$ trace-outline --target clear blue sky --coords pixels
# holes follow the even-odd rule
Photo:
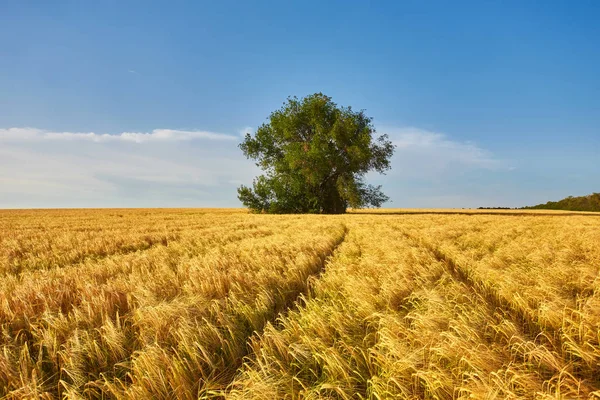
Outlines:
[[[393,201],[387,207],[445,207],[520,206],[600,191],[600,1],[495,1],[249,2],[19,1],[5,0],[0,3],[0,207],[141,206],[238,206],[235,189],[240,183],[249,184],[257,172],[236,147],[242,131],[254,129],[290,95],[302,96],[321,90],[339,104],[366,110],[381,133],[388,133],[398,146],[390,174],[371,178],[382,185]]]

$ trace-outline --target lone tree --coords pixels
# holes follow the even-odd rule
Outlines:
[[[238,188],[238,197],[243,204],[255,212],[282,213],[318,213],[333,214],[346,212],[347,208],[379,207],[389,199],[381,190],[381,186],[368,185],[363,181],[366,173],[373,170],[383,173],[390,168],[390,161],[394,148],[387,135],[382,135],[376,138],[372,118],[366,116],[363,111],[355,112],[349,107],[338,107],[330,98],[320,92],[303,98],[290,97],[281,108],[270,115],[268,122],[260,126],[254,136],[247,134],[240,148],[248,158],[256,160],[265,173],[254,180],[252,188],[242,186]]]

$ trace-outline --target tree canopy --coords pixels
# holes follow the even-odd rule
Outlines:
[[[386,134],[375,138],[376,132],[371,119],[362,111],[353,111],[351,107],[340,107],[329,97],[319,92],[300,99],[293,97],[288,98],[282,108],[271,113],[267,122],[260,126],[254,135],[247,134],[239,147],[247,157],[254,160],[265,173],[255,179],[252,188],[244,186],[238,187],[238,196],[241,202],[255,212],[282,213],[343,213],[349,208],[379,207],[389,199],[381,190],[381,186],[366,185],[365,175],[373,170],[383,173],[390,168],[390,159],[395,148]]]

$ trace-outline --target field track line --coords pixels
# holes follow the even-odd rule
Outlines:
[[[226,398],[230,386],[234,382],[245,362],[253,360],[255,356],[251,349],[250,341],[253,337],[257,337],[262,334],[266,325],[266,323],[259,331],[255,331],[252,336],[248,337],[246,347],[249,351],[240,361],[236,373],[232,375],[231,379],[220,389],[214,390],[214,389],[200,395],[199,398],[222,399]],[[345,240],[349,231],[348,227],[344,224],[342,234],[329,251],[321,255],[318,264],[318,268],[316,272],[311,274],[307,277],[307,281],[320,277],[323,273],[328,263],[334,256],[336,252]],[[298,309],[299,305],[298,301],[301,295],[305,294],[310,290],[310,286],[307,282],[306,289],[295,294],[293,298],[285,304],[285,306],[274,315],[269,322],[277,329],[279,328],[277,322],[283,319],[291,311]]]
[[[116,251],[110,252],[103,254],[84,254],[60,265],[52,268],[56,268],[60,269],[78,265],[89,259],[96,261],[99,261],[114,256],[121,256],[137,252],[144,252],[156,247],[165,246],[170,242],[177,240],[178,239],[171,239],[164,237],[157,240],[145,240],[146,246],[123,248]],[[38,268],[30,269],[26,268],[15,272],[7,271],[4,274],[11,275],[20,276],[25,273],[29,272],[33,272],[46,269],[44,268]]]
[[[455,260],[433,244],[423,239],[404,232],[405,237],[428,250],[436,259],[444,264],[447,270],[454,279],[462,283],[474,293],[486,301],[491,310],[497,309],[519,327],[530,340],[544,339],[557,350],[564,349],[564,343],[562,339],[562,328],[550,326],[541,326],[534,315],[527,310],[515,306],[495,289],[481,280],[471,276],[466,269],[458,264]],[[586,382],[596,389],[600,389],[600,365],[591,366],[585,363],[573,365],[572,375]]]
[[[278,321],[285,317],[289,312],[298,308],[297,303],[300,296],[308,293],[312,284],[308,284],[308,281],[312,281],[320,279],[320,276],[325,272],[325,268],[329,261],[333,258],[335,253],[345,240],[349,231],[348,227],[344,224],[343,226],[344,230],[342,235],[336,242],[332,249],[320,258],[319,267],[316,273],[310,275],[307,280],[306,290],[297,294],[292,302],[276,315],[272,322],[275,327],[278,327]]]
[[[178,234],[174,236],[164,236],[156,239],[146,238],[138,247],[132,246],[133,247],[124,246],[114,251],[103,253],[83,254],[59,265],[51,267],[61,269],[76,266],[82,264],[87,260],[91,260],[98,262],[104,259],[114,256],[123,256],[138,252],[143,253],[149,251],[154,248],[161,247],[166,247],[168,244],[180,241],[183,238]],[[4,273],[8,275],[20,276],[24,273],[29,272],[33,272],[48,269],[41,267],[39,268],[29,268],[21,269],[18,271],[5,271]],[[208,230],[211,228],[207,226],[195,230],[200,231]]]

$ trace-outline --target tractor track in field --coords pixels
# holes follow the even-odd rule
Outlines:
[[[247,347],[248,351],[239,362],[236,372],[221,388],[216,390],[212,389],[199,394],[199,398],[222,399],[226,398],[232,384],[235,380],[244,364],[256,358],[252,350],[251,341],[256,338],[261,336],[268,323],[272,324],[278,330],[282,328],[281,322],[291,311],[296,310],[300,307],[300,301],[301,296],[307,294],[316,280],[319,280],[321,275],[325,272],[326,267],[329,262],[335,255],[337,250],[344,242],[349,232],[349,228],[343,223],[343,232],[334,244],[330,250],[324,253],[319,257],[318,266],[315,272],[308,276],[306,282],[305,289],[301,290],[294,294],[290,300],[279,310],[275,314],[270,320],[252,335],[247,338]]]
[[[124,246],[119,248],[114,251],[86,254],[82,254],[58,265],[54,265],[32,268],[19,266],[12,270],[5,271],[5,274],[20,276],[28,272],[33,272],[58,268],[61,269],[78,265],[88,261],[86,260],[99,261],[114,256],[121,256],[137,252],[142,252],[147,251],[155,247],[166,246],[177,238],[162,237],[155,239],[146,239],[137,246]]]
[[[562,331],[561,327],[542,326],[534,315],[530,312],[514,305],[504,296],[492,287],[481,280],[473,276],[450,256],[445,253],[438,247],[426,240],[405,232],[404,236],[418,245],[426,249],[434,256],[437,261],[442,262],[452,278],[466,286],[473,294],[483,299],[488,306],[491,312],[498,311],[504,316],[518,326],[527,339],[535,343],[541,340],[543,345],[549,345],[559,353],[565,348],[562,336]],[[584,363],[573,364],[565,360],[566,364],[570,366],[571,375],[589,384],[596,389],[600,389],[600,366],[591,366]]]
[[[35,268],[21,265],[14,267],[14,270],[8,270],[3,273],[13,275],[18,277],[28,272],[34,272],[55,269],[60,269],[67,268],[83,264],[87,261],[99,262],[105,259],[115,256],[126,256],[126,255],[139,252],[142,253],[152,250],[153,248],[166,247],[171,243],[181,241],[181,237],[178,233],[174,235],[166,235],[155,237],[142,237],[140,242],[135,245],[125,245],[110,251],[100,251],[93,253],[84,253],[70,259],[60,264],[34,267]],[[203,231],[211,229],[208,226],[198,229]],[[235,235],[237,236],[241,235],[239,229]]]
[[[343,244],[348,234],[349,230],[347,226],[343,224],[343,233],[329,252],[326,253],[320,257],[319,266],[318,270],[314,273],[308,276],[307,279],[306,289],[296,294],[295,298],[280,311],[271,322],[277,329],[281,328],[280,321],[286,317],[289,312],[298,309],[298,300],[300,300],[300,296],[305,295],[310,292],[311,288],[314,284],[314,282],[318,281],[325,271],[327,265],[334,256],[339,247]]]

